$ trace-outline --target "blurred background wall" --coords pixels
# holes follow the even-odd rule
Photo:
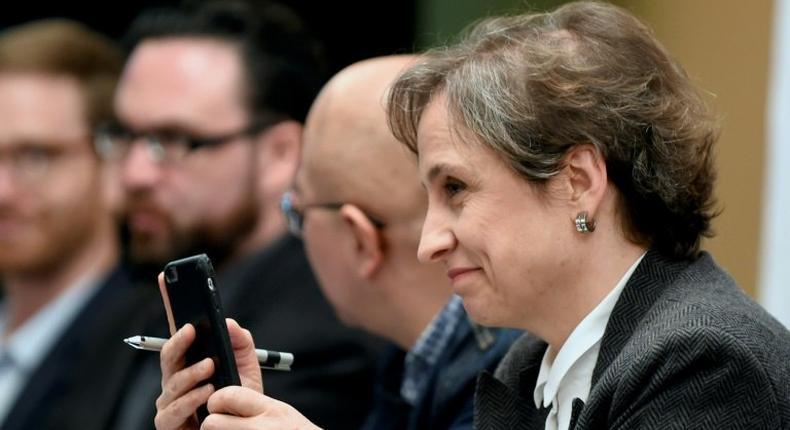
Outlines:
[[[767,141],[765,164],[764,202],[759,282],[759,295],[766,308],[776,315],[786,326],[790,327],[790,290],[787,286],[790,275],[790,224],[787,219],[790,212],[790,133],[787,124],[790,117],[790,0],[777,0],[774,9],[773,20],[770,79],[768,92]]]
[[[772,42],[789,31],[778,31],[790,25],[790,18],[779,25],[780,11],[787,11],[790,0],[757,0],[750,2],[735,0],[613,0],[645,21],[705,92],[708,101],[721,118],[722,134],[717,148],[718,184],[716,193],[722,214],[713,222],[717,235],[703,244],[752,296],[759,298],[774,312],[788,314],[779,318],[790,324],[790,294],[784,286],[790,275],[790,216],[784,217],[790,210],[790,174],[782,173],[782,166],[790,167],[790,159],[783,163],[778,156],[789,152],[786,132],[782,135],[770,130],[780,130],[790,119],[772,116],[778,105],[790,103],[770,96],[789,72],[775,71],[780,44]],[[513,13],[530,9],[545,10],[565,2],[560,0],[405,0],[385,2],[354,0],[330,2],[319,0],[282,0],[301,14],[314,33],[325,45],[330,71],[334,72],[354,61],[372,56],[408,52],[447,42],[469,23],[491,14]],[[146,0],[95,4],[77,0],[42,6],[33,2],[25,2],[2,14],[0,28],[41,16],[64,16],[78,19],[114,38],[118,38],[136,13],[144,7],[178,3],[171,0]]]

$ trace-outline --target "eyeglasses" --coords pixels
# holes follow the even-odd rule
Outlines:
[[[14,179],[25,185],[33,185],[38,184],[48,179],[51,172],[70,156],[77,155],[90,152],[90,145],[56,145],[40,143],[26,143],[21,145],[14,146],[0,151],[0,162],[7,164],[10,172]]]
[[[144,142],[147,153],[152,161],[158,164],[175,163],[182,161],[188,154],[201,148],[218,146],[239,138],[254,136],[268,127],[271,123],[256,122],[238,131],[218,136],[206,137],[194,137],[183,133],[166,131],[140,132],[132,130],[118,123],[110,123],[100,126],[96,131],[94,142],[97,153],[103,158],[109,160],[120,160],[125,158],[136,141],[140,140]]]
[[[289,232],[297,237],[302,237],[304,221],[304,215],[307,210],[313,209],[338,210],[348,203],[340,202],[334,202],[314,204],[304,205],[298,208],[294,205],[294,199],[292,190],[282,194],[280,205],[281,210],[286,218]],[[363,212],[377,229],[381,229],[385,227],[385,223],[376,217],[372,216],[367,213]]]

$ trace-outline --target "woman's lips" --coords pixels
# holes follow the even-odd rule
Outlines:
[[[454,268],[447,271],[447,276],[452,280],[450,281],[455,282],[465,275],[469,273],[474,272],[480,270],[479,268],[475,267],[462,267],[460,268]]]

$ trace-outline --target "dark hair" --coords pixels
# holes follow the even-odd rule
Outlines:
[[[44,19],[16,26],[4,31],[0,36],[0,72],[40,73],[66,76],[76,80],[80,86],[85,102],[86,120],[90,128],[113,117],[112,102],[116,84],[123,65],[123,58],[120,48],[107,38],[76,22],[64,19]]]
[[[389,95],[389,121],[395,135],[416,153],[417,128],[424,109],[440,93],[447,95],[449,114],[527,180],[540,185],[560,171],[565,154],[576,144],[593,144],[605,157],[609,179],[617,188],[625,235],[632,242],[651,246],[668,255],[691,259],[699,252],[700,238],[711,235],[710,222],[714,216],[712,191],[715,178],[712,149],[718,133],[716,121],[679,63],[670,57],[648,28],[622,8],[598,2],[580,2],[564,5],[553,12],[493,18],[478,23],[458,45],[432,51],[398,79]]]
[[[247,79],[248,106],[254,119],[262,121],[273,116],[282,119],[292,119],[303,123],[312,102],[322,85],[325,77],[324,63],[319,45],[310,35],[296,14],[281,5],[266,1],[222,0],[187,1],[181,8],[160,8],[147,11],[134,21],[122,42],[128,53],[138,44],[148,39],[179,37],[207,37],[230,42],[239,46]]]

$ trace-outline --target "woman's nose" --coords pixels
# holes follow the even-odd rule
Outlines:
[[[456,246],[456,240],[452,231],[444,220],[438,214],[434,214],[429,210],[426,216],[418,249],[418,259],[424,263],[435,262],[440,261],[448,255]]]

